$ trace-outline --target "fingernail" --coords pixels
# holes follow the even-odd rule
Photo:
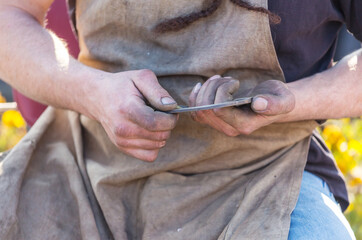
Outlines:
[[[215,75],[210,78],[208,79],[211,80],[217,79],[221,77],[220,75]]]
[[[201,87],[202,86],[200,82],[196,84],[193,90],[194,93],[198,93]]]
[[[165,97],[161,98],[161,101],[163,105],[171,105],[176,104],[175,100],[169,97]]]
[[[255,98],[253,102],[252,107],[254,111],[264,111],[266,110],[268,105],[268,101],[264,98],[260,97],[256,97],[258,98]]]

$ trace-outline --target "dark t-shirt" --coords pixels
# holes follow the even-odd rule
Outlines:
[[[284,72],[287,82],[294,81],[309,76],[327,69],[333,57],[338,33],[344,22],[349,30],[359,41],[362,41],[362,0],[287,0],[281,1],[269,0],[269,10],[279,15],[282,20],[280,24],[271,26],[272,36],[280,64]],[[326,181],[334,195],[341,205],[344,211],[348,205],[348,197],[346,187],[343,179],[338,171],[333,157],[321,138],[316,133],[312,139],[306,169],[319,176]]]

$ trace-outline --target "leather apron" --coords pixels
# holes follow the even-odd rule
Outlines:
[[[0,187],[0,239],[201,239],[287,239],[290,223],[290,215],[296,203],[308,152],[310,135],[317,125],[315,121],[275,124],[262,128],[248,136],[228,137],[207,126],[193,121],[188,114],[181,114],[178,124],[155,162],[147,163],[123,154],[109,140],[100,124],[74,112],[48,108],[26,136],[1,162]],[[173,17],[183,16],[202,8],[204,0],[170,0],[151,1],[137,0],[77,0],[76,5],[76,22],[81,48],[79,60],[90,66],[112,72],[147,68],[155,72],[160,82],[180,104],[185,104],[194,85],[216,74],[233,77],[241,81],[240,93],[246,91],[262,81],[273,79],[285,81],[272,42],[268,17],[264,14],[246,10],[235,5],[230,0],[224,0],[214,13],[178,31],[155,34],[154,27],[160,22]],[[267,0],[250,0],[251,5],[267,8]]]

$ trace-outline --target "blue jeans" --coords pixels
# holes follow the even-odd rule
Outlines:
[[[304,171],[303,176],[300,193],[296,207],[291,215],[291,224],[288,239],[293,240],[345,240],[356,239],[350,226],[346,219],[342,213],[339,205],[336,201],[327,184],[320,178],[310,172]]]

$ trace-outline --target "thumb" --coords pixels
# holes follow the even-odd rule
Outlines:
[[[271,95],[267,94],[263,95],[258,95],[254,97],[253,98],[251,106],[252,110],[257,113],[263,115],[271,116],[276,115],[285,114],[290,112],[294,109],[295,105],[295,98],[294,96],[292,93],[285,95]]]
[[[132,79],[137,88],[153,107],[159,110],[164,111],[168,111],[177,108],[177,103],[163,87],[159,83],[155,74],[150,70],[139,70],[133,77]]]

